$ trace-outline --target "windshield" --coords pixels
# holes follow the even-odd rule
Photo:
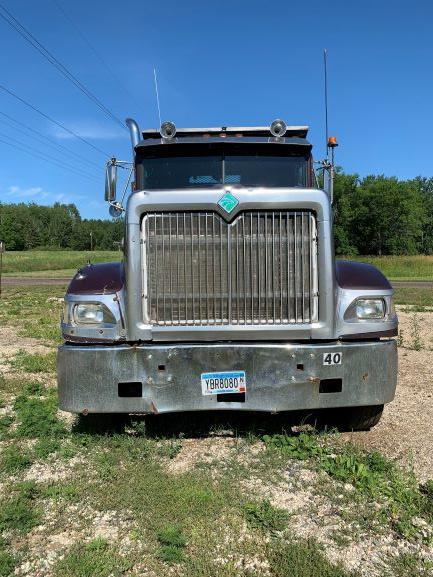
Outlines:
[[[180,156],[145,158],[138,162],[137,172],[140,189],[169,189],[220,186],[226,184],[245,186],[284,187],[306,187],[307,159],[302,156],[287,156],[257,155],[220,155],[198,156]]]

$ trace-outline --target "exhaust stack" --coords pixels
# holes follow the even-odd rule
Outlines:
[[[126,125],[128,126],[130,133],[131,142],[133,151],[141,139],[141,136],[139,127],[137,123],[134,119],[130,118],[126,118]]]

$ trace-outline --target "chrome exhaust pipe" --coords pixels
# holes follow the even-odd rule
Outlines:
[[[130,118],[126,118],[126,125],[128,126],[130,133],[131,142],[133,151],[141,139],[141,136],[139,127],[137,123],[134,119]]]

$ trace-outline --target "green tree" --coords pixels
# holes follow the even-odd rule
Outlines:
[[[339,167],[336,172],[334,183],[334,200],[333,204],[334,222],[334,232],[335,250],[338,255],[352,255],[358,253],[353,237],[353,223],[355,216],[353,209],[354,200],[359,182],[359,177],[355,174],[344,174]]]
[[[389,178],[382,176],[369,176],[360,181],[353,198],[353,216],[352,224],[353,240],[360,254],[415,254],[418,250],[424,223],[425,215],[421,193],[412,181],[400,181],[394,177]]]

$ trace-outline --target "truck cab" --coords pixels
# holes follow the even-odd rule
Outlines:
[[[397,369],[397,319],[392,302],[393,289],[383,274],[368,264],[334,260],[331,193],[318,188],[306,126],[288,126],[279,119],[269,127],[229,127],[177,129],[173,123],[164,123],[159,130],[140,131],[135,121],[128,119],[133,150],[132,189],[125,208],[116,199],[116,159],[107,164],[106,198],[115,213],[125,212],[124,262],[89,265],[78,271],[67,290],[62,328],[65,343],[58,350],[58,375],[60,408],[77,413],[155,413],[206,410],[237,410],[275,412],[338,408],[350,429],[366,429],[378,422],[384,405],[394,398]]]

